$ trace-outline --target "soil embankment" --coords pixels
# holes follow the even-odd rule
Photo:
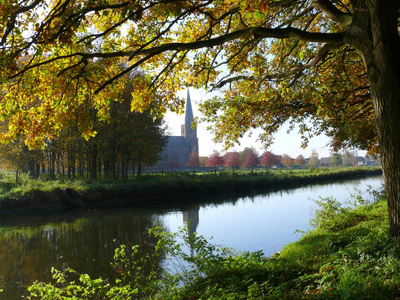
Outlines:
[[[243,194],[260,191],[265,192],[298,187],[306,185],[330,182],[334,182],[361,177],[367,177],[382,174],[381,169],[359,168],[354,169],[316,173],[306,172],[301,173],[291,172],[274,174],[268,173],[261,173],[206,175],[200,175],[185,173],[172,176],[145,176],[136,180],[121,182],[89,184],[78,191],[72,190],[68,187],[55,189],[51,191],[34,190],[24,195],[15,195],[0,202],[0,216],[62,213],[78,209],[102,208],[129,205],[145,206],[150,205],[177,206],[194,202],[201,197],[219,194],[224,195]]]

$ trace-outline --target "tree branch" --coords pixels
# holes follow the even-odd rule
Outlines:
[[[270,1],[266,4],[270,7],[279,7],[288,6],[293,4],[299,1],[297,0],[282,0],[278,1]]]
[[[6,41],[9,35],[13,30],[15,27],[15,22],[19,14],[23,13],[32,9],[38,5],[43,1],[41,0],[37,0],[25,7],[23,7],[17,11],[13,13],[10,17],[10,19],[5,27],[5,30],[3,35],[1,39],[0,45],[2,45],[6,44]]]
[[[134,66],[136,67],[157,55],[170,51],[182,51],[195,50],[203,48],[208,48],[224,44],[231,41],[242,38],[248,38],[252,36],[256,39],[267,38],[275,38],[280,39],[289,38],[293,38],[311,42],[328,43],[322,49],[330,48],[333,45],[340,45],[343,41],[343,33],[314,33],[290,27],[284,28],[274,28],[252,27],[235,31],[215,38],[187,43],[170,43],[145,49],[141,48],[131,51],[121,51],[109,53],[101,53],[103,52],[91,53],[77,52],[69,55],[56,57],[39,63],[27,66],[15,74],[9,77],[10,79],[18,77],[30,69],[59,60],[79,56],[83,58],[103,58],[124,57],[129,56],[130,60],[136,57],[145,56],[134,63],[130,69]],[[114,77],[107,81],[106,84],[99,88],[96,92],[98,92],[108,84],[113,82],[126,73],[121,71],[121,74]],[[294,73],[299,70],[307,68],[312,62],[303,66],[294,68],[286,72]]]
[[[253,76],[247,76],[243,75],[229,78],[221,81],[213,87],[213,90],[220,88],[227,84],[237,81],[242,80],[260,80],[260,81],[277,79],[289,76],[310,68],[314,67],[320,62],[324,60],[328,54],[330,50],[338,48],[341,45],[337,44],[324,44],[321,48],[317,55],[306,64],[296,66],[286,71],[272,74],[268,74],[261,78]]]
[[[30,65],[27,66],[23,68],[18,72],[8,77],[9,79],[13,79],[18,77],[22,75],[29,70],[60,60],[65,59],[72,58],[78,56],[82,57],[82,59],[99,58],[109,58],[124,57],[128,57],[132,55],[133,51],[117,51],[119,52],[107,53],[98,52],[96,53],[91,53],[77,52],[69,55],[65,55],[56,57],[37,63]]]
[[[247,38],[253,36],[257,39],[262,38],[275,38],[280,39],[289,38],[293,38],[310,42],[336,44],[342,44],[344,35],[341,33],[317,33],[304,31],[299,29],[290,27],[279,29],[274,28],[250,27],[207,40],[185,43],[170,43],[138,51],[136,54],[139,55],[143,54],[148,55],[156,55],[168,51],[174,50],[178,51],[195,50],[203,48],[207,48],[221,45],[239,38]]]
[[[218,89],[222,87],[227,84],[241,80],[254,80],[257,78],[253,76],[239,75],[241,76],[237,76],[229,78],[225,80],[220,81],[219,83],[213,86],[212,90]]]
[[[352,18],[351,14],[342,12],[341,10],[337,9],[335,5],[328,0],[313,0],[313,6],[319,9],[332,20],[338,23],[344,27],[346,27],[351,24]]]

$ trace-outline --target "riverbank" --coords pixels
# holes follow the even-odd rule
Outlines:
[[[245,299],[398,299],[400,295],[400,242],[389,239],[388,232],[387,203],[382,200],[374,204],[360,207],[353,210],[340,208],[336,208],[328,201],[317,217],[317,228],[303,236],[299,241],[288,245],[271,258],[267,258],[259,253],[247,253],[237,256],[214,259],[207,259],[208,263],[204,269],[207,276],[199,276],[191,283],[180,289],[176,289],[172,294],[176,293],[175,299]]]
[[[117,299],[116,295],[125,299],[136,299],[139,294],[142,299],[295,299],[398,299],[400,295],[400,242],[389,239],[388,230],[387,204],[384,199],[371,204],[366,204],[360,199],[355,199],[356,204],[362,204],[354,209],[339,207],[332,197],[321,202],[321,208],[314,219],[315,229],[307,233],[298,241],[288,245],[271,257],[266,257],[260,252],[235,254],[234,250],[221,249],[208,243],[203,237],[184,236],[178,239],[191,246],[191,255],[185,255],[184,250],[173,241],[177,235],[156,230],[152,231],[160,240],[158,245],[180,262],[179,266],[186,266],[182,261],[188,261],[196,266],[179,274],[171,273],[158,282],[157,268],[146,277],[132,266],[132,261],[124,255],[130,255],[130,250],[122,246],[116,250],[116,267],[122,278],[115,283],[100,279],[91,279],[86,275],[81,275],[81,281],[68,282],[68,275],[71,271],[60,272],[55,274],[60,285],[37,283],[30,288],[34,299],[71,299],[75,296],[84,299],[102,295],[102,299]],[[90,296],[84,297],[86,291],[90,291]],[[155,258],[149,253],[149,261]]]
[[[284,188],[292,188],[310,184],[344,180],[352,178],[372,176],[381,174],[381,169],[374,167],[360,167],[339,169],[329,168],[306,170],[281,170],[265,172],[223,172],[215,174],[204,174],[182,173],[144,175],[128,181],[98,181],[90,183],[82,180],[72,181],[49,181],[25,179],[18,185],[6,181],[4,175],[0,184],[0,215],[38,214],[64,212],[72,209],[93,208],[100,208],[127,205],[163,205],[170,206],[179,205],[188,201],[194,201],[198,197],[206,195],[247,193],[251,191],[261,191],[276,190]],[[71,196],[79,201],[71,204]],[[74,191],[73,195],[65,192]]]

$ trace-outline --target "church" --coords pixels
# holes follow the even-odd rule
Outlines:
[[[189,160],[189,157],[192,152],[198,155],[199,145],[198,147],[197,129],[192,127],[192,123],[194,119],[189,91],[189,89],[187,93],[185,116],[185,123],[181,125],[181,136],[168,136],[166,145],[162,152],[160,156],[161,160],[157,167],[162,168],[166,168],[170,169],[186,167]]]

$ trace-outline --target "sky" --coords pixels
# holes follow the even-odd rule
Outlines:
[[[287,154],[293,158],[301,154],[305,157],[309,157],[314,149],[319,155],[319,157],[329,157],[331,152],[328,146],[330,140],[327,136],[323,135],[311,138],[309,142],[309,146],[305,149],[301,148],[301,139],[295,128],[289,135],[287,132],[288,126],[285,126],[274,135],[274,143],[267,149],[273,153],[279,155]],[[209,156],[214,150],[218,151],[222,154],[225,153],[223,144],[218,144],[213,141],[213,136],[206,128],[208,124],[202,123],[197,126],[197,133],[199,141],[199,156]],[[261,142],[256,140],[258,135],[256,129],[251,137],[245,136],[240,141],[240,145],[236,145],[227,151],[241,151],[246,147],[254,147],[260,155],[266,151]],[[165,120],[171,135],[176,136],[180,135],[181,126],[184,122],[184,114],[180,115],[170,112],[165,115]],[[189,89],[194,117],[200,116],[198,109],[198,103],[206,99],[213,97],[214,95],[199,90]],[[186,98],[187,91],[182,91],[179,96]],[[365,155],[365,151],[358,151],[358,155]]]

